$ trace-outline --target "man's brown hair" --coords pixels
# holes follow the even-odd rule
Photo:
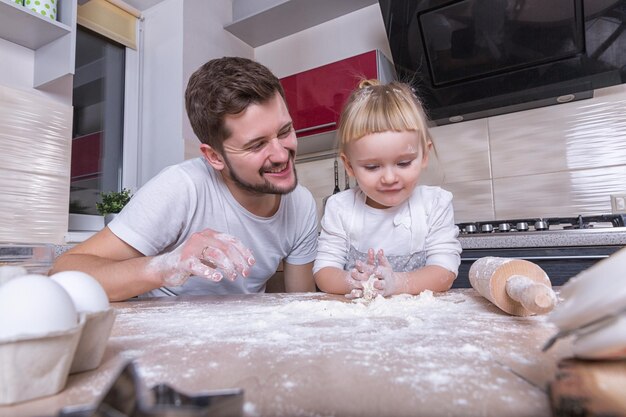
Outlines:
[[[226,115],[235,115],[241,113],[251,104],[261,104],[273,98],[277,92],[285,99],[283,89],[277,77],[266,67],[249,59],[238,57],[225,57],[208,61],[190,76],[185,95],[185,102],[187,114],[194,132],[201,142],[210,146],[219,153],[223,153],[223,142],[232,134],[226,128],[224,122]]]

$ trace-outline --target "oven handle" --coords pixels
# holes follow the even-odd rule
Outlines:
[[[555,260],[580,259],[584,260],[587,259],[591,260],[600,259],[604,259],[609,257],[609,255],[583,255],[579,256],[575,255],[568,256],[533,256],[511,257],[515,259],[534,260]],[[461,257],[461,261],[475,261],[483,257],[479,257],[465,258]]]

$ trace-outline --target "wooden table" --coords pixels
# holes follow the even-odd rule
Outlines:
[[[249,416],[503,416],[551,416],[547,385],[554,376],[558,359],[569,354],[570,345],[563,340],[547,353],[541,352],[541,346],[557,329],[544,317],[512,317],[502,312],[471,289],[462,289],[439,295],[401,296],[364,302],[319,293],[165,298],[113,303],[117,316],[102,364],[95,370],[70,376],[65,389],[58,395],[0,408],[0,416],[52,416],[65,405],[94,404],[108,387],[125,361],[135,358],[142,378],[148,387],[163,382],[189,394],[226,388],[244,388],[244,415]]]

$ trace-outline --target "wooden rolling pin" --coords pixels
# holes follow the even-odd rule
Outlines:
[[[519,316],[526,316],[536,314],[544,314],[551,311],[556,304],[557,299],[547,275],[539,266],[531,262],[519,259],[492,257],[483,257],[473,263],[469,272],[469,279],[473,288],[498,307],[509,314]]]

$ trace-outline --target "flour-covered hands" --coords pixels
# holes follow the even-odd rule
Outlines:
[[[184,243],[173,251],[156,257],[148,264],[149,268],[157,271],[162,277],[163,285],[170,286],[180,286],[192,275],[199,276],[215,281],[219,281],[224,277],[234,281],[238,276],[247,277],[250,272],[250,268],[255,262],[252,252],[237,238],[228,234],[217,232],[210,229],[205,230],[194,234]]]
[[[381,248],[376,254],[376,259],[377,265],[373,274],[379,279],[374,284],[374,288],[378,290],[381,295],[388,296],[403,292],[403,286],[406,286],[406,281],[407,279],[406,274],[393,271],[393,268],[384,254],[384,252]]]
[[[375,298],[378,292],[373,283],[377,281],[375,278],[376,264],[374,249],[370,248],[368,251],[368,257],[366,263],[359,259],[355,263],[355,267],[350,272],[350,276],[354,282],[354,288],[346,297],[351,299],[360,298],[370,299]]]
[[[360,298],[363,296],[363,282],[367,280],[366,274],[359,269],[357,265],[352,270],[348,271],[346,275],[346,281],[348,285],[349,291],[345,296],[349,299],[353,299]]]

